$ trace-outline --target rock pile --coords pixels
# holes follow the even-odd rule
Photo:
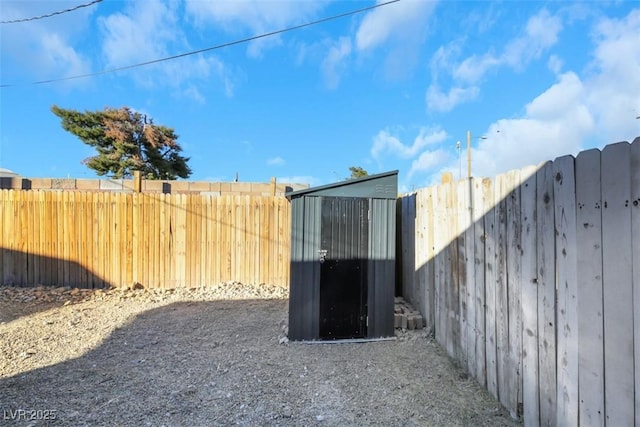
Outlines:
[[[394,327],[397,329],[409,330],[422,329],[424,326],[423,318],[419,311],[414,309],[403,297],[396,297],[395,300]]]
[[[157,289],[146,289],[138,285],[116,287],[107,289],[83,289],[66,287],[40,286],[30,288],[22,287],[0,286],[0,301],[9,302],[39,304],[47,304],[61,302],[65,305],[74,304],[87,301],[126,300],[130,299],[148,302],[156,302],[185,299],[194,300],[216,300],[227,299],[231,300],[246,299],[288,299],[288,288],[265,284],[253,285],[230,281],[210,286],[195,288]]]

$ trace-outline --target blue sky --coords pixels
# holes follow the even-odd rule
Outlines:
[[[233,180],[261,182],[276,176],[279,181],[326,184],[349,176],[348,166],[360,166],[373,173],[399,169],[402,192],[435,183],[444,171],[466,174],[466,132],[472,132],[472,167],[474,176],[487,176],[634,137],[640,135],[640,1],[439,1],[405,0],[313,26],[162,63],[92,77],[42,84],[32,82],[87,74],[197,50],[294,26],[378,4],[373,1],[240,0],[234,1],[172,0],[106,0],[76,11],[24,23],[0,24],[1,62],[0,87],[0,165],[27,177],[96,177],[80,162],[94,151],[61,128],[59,119],[50,112],[51,105],[80,110],[127,106],[153,117],[156,123],[174,127],[194,172],[190,180]],[[82,4],[88,0],[62,1],[0,0],[0,21],[43,15]],[[462,141],[460,158],[455,146]]]

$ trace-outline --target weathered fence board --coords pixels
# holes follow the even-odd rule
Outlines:
[[[631,256],[631,240],[630,179],[629,144],[619,143],[605,147],[602,153],[602,224],[603,276],[606,282],[603,289],[604,301],[604,348],[606,425],[634,425],[634,379],[632,373],[634,368],[633,339],[633,308]]]
[[[483,193],[484,205],[490,208],[484,218],[485,224],[485,261],[486,265],[485,278],[486,332],[486,373],[487,389],[494,397],[498,397],[497,357],[496,300],[497,296],[496,287],[497,267],[496,260],[496,210],[493,193],[494,189],[493,183],[487,180],[483,184]]]
[[[633,286],[634,342],[634,363],[635,403],[636,425],[639,424],[638,417],[640,417],[640,308],[640,266],[640,239],[632,238],[632,256],[631,263],[634,267],[632,273]],[[631,186],[630,190],[631,194],[630,200],[631,204],[631,235],[636,236],[640,235],[640,138],[636,138],[630,149],[630,170]]]
[[[468,235],[467,231],[470,226],[470,210],[468,188],[468,180],[460,180],[457,184],[457,192],[458,197],[457,202],[457,229],[455,242],[457,246],[457,260],[458,306],[458,325],[460,332],[458,347],[459,347],[458,360],[461,366],[468,367],[469,350],[467,348],[468,322],[467,315],[468,297],[467,272],[466,268],[467,260],[467,242]]]
[[[523,415],[525,425],[537,426],[592,425],[640,425],[640,267],[640,185],[640,141],[639,137],[632,143],[613,144],[603,149],[583,152],[576,158],[569,156],[488,179],[475,179],[418,190],[416,200],[428,192],[434,193],[432,209],[415,204],[415,223],[433,228],[433,245],[424,244],[425,234],[421,225],[413,232],[416,268],[426,265],[434,269],[433,277],[413,275],[421,293],[436,292],[433,315],[438,343],[514,415]],[[410,235],[406,235],[402,244],[412,244]],[[428,245],[434,249],[427,254],[423,253]]]
[[[463,266],[466,286],[465,303],[464,311],[466,315],[466,335],[464,338],[466,341],[466,352],[467,370],[471,376],[477,377],[477,364],[476,341],[478,330],[476,323],[476,293],[474,244],[475,236],[475,228],[473,222],[474,211],[473,198],[473,193],[474,179],[470,178],[464,182],[464,198],[468,206],[468,213],[465,218],[462,228],[465,234],[465,258]]]
[[[577,279],[577,256],[574,157],[566,156],[555,160],[553,167],[554,180],[556,239],[557,291],[557,419],[557,425],[578,425],[578,356]]]
[[[580,347],[578,380],[580,401],[579,406],[579,418],[583,424],[591,426],[604,425],[604,387],[603,330],[602,257],[601,162],[599,150],[590,150],[581,153],[575,160],[576,169],[577,247],[579,248],[577,262],[578,302],[580,309],[578,313],[578,339]]]
[[[521,190],[520,171],[512,171],[507,174],[506,203],[507,225],[506,258],[506,274],[508,317],[508,336],[506,380],[507,391],[506,389],[508,403],[506,407],[511,408],[511,414],[514,418],[520,414],[522,403],[521,353],[522,345],[522,316],[521,312],[522,274],[521,270],[522,258],[521,233]]]
[[[496,350],[498,393],[499,400],[506,408],[509,404],[508,383],[511,367],[509,362],[508,345],[509,336],[508,323],[508,293],[507,270],[507,201],[509,194],[508,174],[497,177],[494,198],[496,209],[496,260],[495,264],[496,270]]]
[[[536,273],[537,259],[536,218],[536,179],[535,168],[531,167],[522,170],[521,201],[520,219],[521,225],[521,272],[522,342],[522,380],[523,388],[522,392],[523,414],[525,425],[537,426],[539,422],[538,344],[537,306],[538,300]]]
[[[475,377],[480,384],[486,387],[487,379],[485,332],[486,331],[485,318],[485,246],[486,237],[485,218],[487,208],[484,203],[485,198],[484,193],[485,183],[489,183],[489,180],[474,179],[473,186],[473,227],[474,231],[473,248],[473,276],[475,284],[475,301],[473,301],[475,313],[475,354],[476,366],[475,373]]]
[[[54,192],[1,190],[0,198],[0,283],[21,286],[38,284],[95,288],[107,285],[119,286],[137,283],[153,288],[196,287],[230,280],[288,285],[289,241],[289,203],[285,198],[262,196],[213,196],[205,195],[92,192]]]
[[[556,422],[556,318],[555,284],[556,280],[555,255],[555,231],[554,224],[555,220],[553,182],[553,165],[550,161],[542,165],[536,176],[537,193],[536,214],[537,222],[536,227],[538,240],[537,261],[538,307],[538,354],[539,360],[540,426],[553,426]]]

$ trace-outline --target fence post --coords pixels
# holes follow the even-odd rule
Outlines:
[[[271,191],[271,195],[275,197],[276,193],[276,179],[275,177],[271,177],[270,179]]]
[[[140,171],[137,170],[133,172],[134,183],[133,188],[134,186],[134,192],[140,193],[141,191],[141,175]]]

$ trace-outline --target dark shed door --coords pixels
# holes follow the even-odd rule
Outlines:
[[[369,199],[359,198],[325,197],[322,202],[321,211],[321,251],[326,253],[320,253],[322,261],[320,269],[320,291],[319,312],[320,316],[319,333],[321,339],[338,339],[367,337],[367,268],[369,213]]]

